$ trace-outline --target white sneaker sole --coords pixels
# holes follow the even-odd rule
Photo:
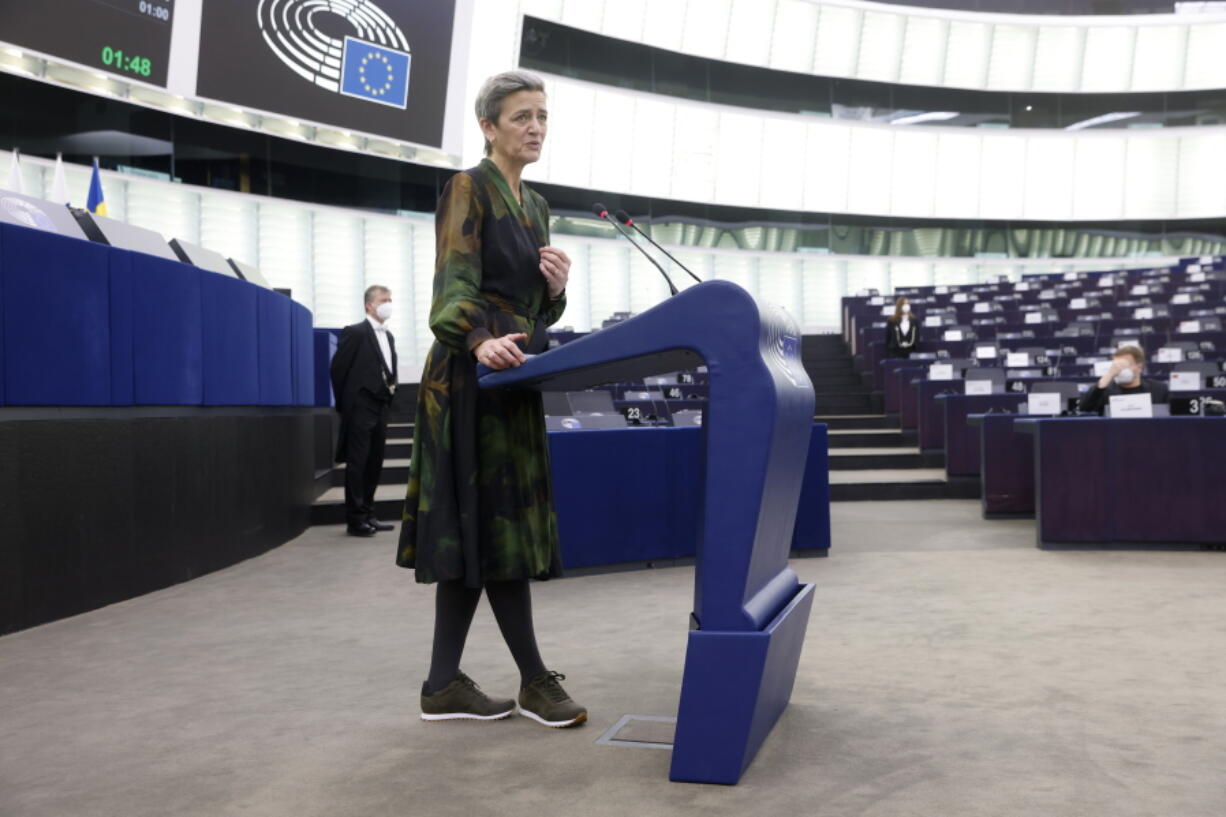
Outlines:
[[[507,718],[516,712],[515,708],[511,708],[505,712],[492,715],[484,716],[467,713],[449,713],[431,714],[421,713],[421,719],[425,721],[468,720],[489,721],[503,719]]]
[[[553,728],[562,728],[581,723],[587,720],[587,714],[585,711],[572,719],[560,721],[549,721],[530,711],[519,707],[518,713],[543,725]]]

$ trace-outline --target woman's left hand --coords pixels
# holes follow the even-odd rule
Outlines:
[[[548,246],[540,248],[540,269],[547,281],[549,297],[555,300],[560,297],[567,285],[571,261],[564,251],[555,247]]]

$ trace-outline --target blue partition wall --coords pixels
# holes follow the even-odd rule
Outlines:
[[[111,403],[110,327],[107,248],[37,230],[0,225],[0,276],[3,282],[5,402],[14,405],[107,405]]]
[[[0,405],[24,406],[235,405],[309,406],[314,404],[314,350],[311,312],[285,296],[233,278],[177,262],[19,226],[0,224]]]

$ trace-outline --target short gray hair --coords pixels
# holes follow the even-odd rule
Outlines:
[[[502,104],[506,97],[521,91],[545,91],[544,81],[537,75],[524,71],[509,71],[489,77],[483,84],[477,96],[475,110],[478,121],[486,119],[497,125],[501,112]],[[483,148],[486,156],[491,154],[491,145],[487,139]]]
[[[380,285],[371,285],[365,290],[364,297],[364,303],[367,304],[371,303],[374,299],[376,295],[382,292],[386,292],[390,294],[390,290],[386,286]]]

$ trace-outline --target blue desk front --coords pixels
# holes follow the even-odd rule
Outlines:
[[[1036,514],[1039,546],[1078,545],[1107,545],[1190,546],[1226,544],[1226,508],[1221,481],[1222,464],[1226,461],[1226,418],[1171,417],[1147,419],[1056,418],[1014,421],[1016,429],[1034,434]]]
[[[0,405],[41,406],[222,405],[312,405],[314,397],[310,311],[304,306],[256,285],[179,262],[10,224],[0,224]],[[48,320],[48,293],[72,293],[54,320]]]
[[[630,428],[607,430],[550,432],[549,441],[563,565],[572,568],[695,557],[702,514],[702,441],[700,428]],[[792,541],[792,549],[823,556],[830,548],[830,529],[827,430],[824,424],[814,424]]]

